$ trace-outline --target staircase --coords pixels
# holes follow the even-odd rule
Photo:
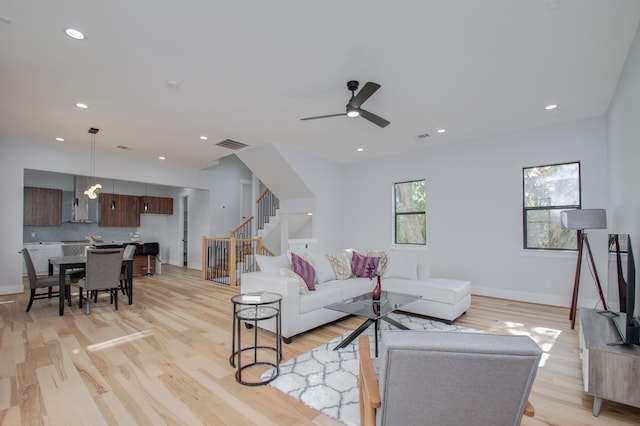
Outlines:
[[[269,255],[274,256],[273,252],[264,247],[262,234],[267,235],[274,226],[277,220],[277,213],[279,206],[279,199],[270,191],[266,188],[256,200],[257,237],[253,237],[253,216],[244,221],[240,226],[229,232],[229,238],[211,238],[203,237],[202,249],[203,263],[202,278],[230,286],[237,286],[241,280],[242,273],[257,271],[257,266],[254,254]]]

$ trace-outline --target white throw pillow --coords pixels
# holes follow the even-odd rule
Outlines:
[[[256,261],[261,272],[271,275],[280,275],[280,268],[291,268],[291,265],[287,256],[288,255],[273,256],[255,255]]]
[[[326,254],[326,256],[332,265],[336,275],[337,279],[342,280],[348,279],[352,276],[351,265],[351,256],[345,251],[341,251],[339,252]]]
[[[298,283],[299,289],[299,294],[303,295],[304,294],[308,294],[309,292],[308,286],[302,277],[291,269],[287,268],[280,268],[280,274],[286,277],[295,279]]]
[[[306,252],[306,254],[309,258],[316,272],[316,281],[319,283],[335,280],[337,279],[336,274],[333,267],[331,263],[324,253],[314,252]]]
[[[393,251],[388,252],[388,261],[386,270],[383,278],[397,278],[413,280],[417,280],[417,273],[418,257],[417,253],[408,253]]]
[[[369,257],[378,257],[379,259],[378,267],[377,272],[379,275],[384,276],[387,267],[388,259],[388,255],[386,251],[382,250],[368,250],[366,254]]]

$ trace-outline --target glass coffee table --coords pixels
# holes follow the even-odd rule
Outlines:
[[[404,294],[387,291],[383,291],[379,301],[372,300],[372,293],[367,293],[341,302],[328,305],[325,308],[360,316],[367,317],[366,321],[334,348],[336,350],[345,347],[350,343],[372,324],[374,324],[375,346],[375,356],[378,357],[378,339],[379,321],[382,320],[402,330],[409,330],[406,326],[388,317],[389,314],[412,302],[421,299],[422,296]]]

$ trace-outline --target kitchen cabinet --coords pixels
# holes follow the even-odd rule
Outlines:
[[[117,227],[140,227],[140,204],[139,197],[135,196],[116,194],[100,193],[100,218],[99,225],[106,227],[110,226]]]
[[[140,212],[147,214],[160,214],[173,215],[173,198],[168,197],[164,197],[142,196],[140,199]]]
[[[23,220],[24,226],[62,226],[62,190],[58,189],[39,188],[31,187],[24,187],[24,197]]]

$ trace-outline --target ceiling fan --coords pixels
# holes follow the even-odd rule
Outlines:
[[[359,107],[381,87],[379,84],[371,82],[367,82],[356,96],[355,92],[359,86],[359,82],[355,80],[347,81],[347,88],[352,92],[351,97],[346,107],[346,112],[344,113],[326,115],[302,118],[300,120],[308,120],[344,116],[355,117],[360,116],[373,123],[383,128],[391,123],[379,116]]]

